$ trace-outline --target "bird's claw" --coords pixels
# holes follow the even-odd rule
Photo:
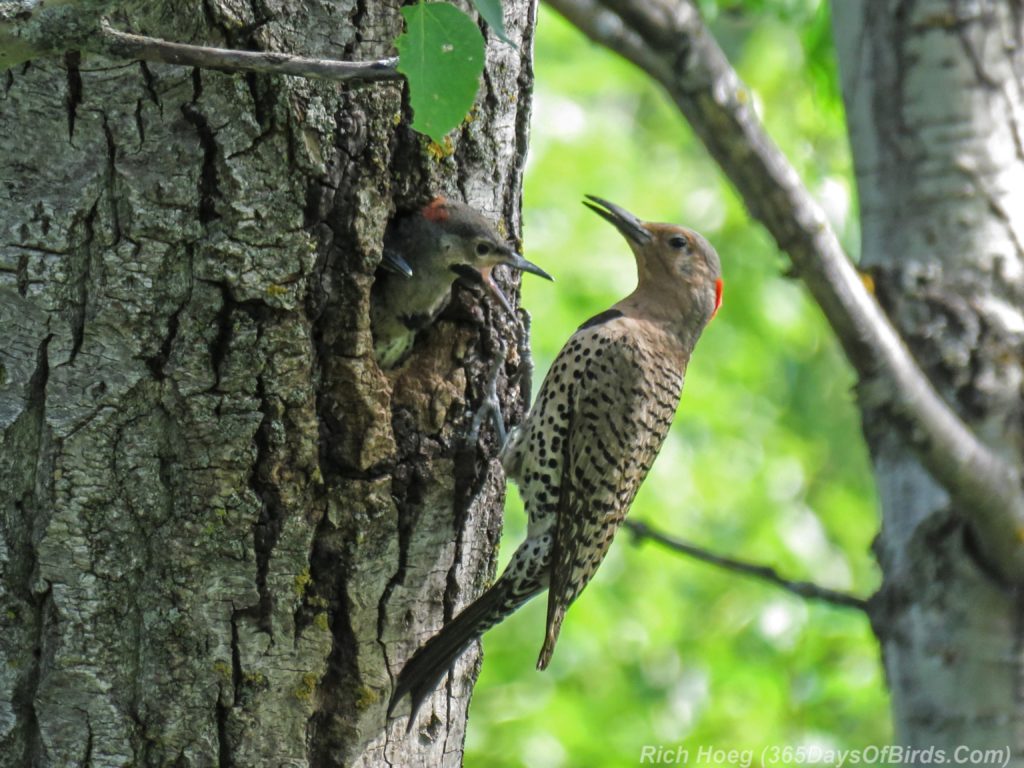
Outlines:
[[[501,370],[505,363],[507,348],[505,342],[498,340],[498,352],[487,375],[482,403],[476,412],[468,436],[468,441],[471,445],[477,442],[484,419],[490,414],[499,445],[504,445],[507,435],[497,390],[497,384]]]
[[[504,341],[498,340],[498,353],[486,378],[483,401],[475,414],[467,439],[470,445],[476,445],[484,419],[490,414],[500,449],[506,445],[508,438],[496,385],[506,358],[507,346]],[[519,390],[527,408],[531,406],[532,379],[534,368],[529,345],[531,326],[531,315],[521,306],[518,311],[521,325],[521,331],[516,342],[519,362],[516,380]]]
[[[532,404],[532,389],[534,366],[530,346],[531,323],[532,319],[528,311],[520,306],[519,311],[521,326],[521,332],[517,341],[517,349],[519,357],[519,368],[517,374],[521,398],[528,410]]]

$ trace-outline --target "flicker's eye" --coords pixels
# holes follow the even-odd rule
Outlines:
[[[476,247],[476,254],[480,256],[485,256],[490,253],[491,249],[490,245],[484,242],[479,242]]]
[[[689,245],[688,239],[681,235],[675,235],[670,238],[668,242],[672,248],[681,250],[688,249]]]

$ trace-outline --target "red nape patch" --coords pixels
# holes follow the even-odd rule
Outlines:
[[[440,222],[444,221],[450,216],[447,207],[447,200],[442,196],[438,195],[426,206],[422,210],[423,217],[431,221]]]
[[[723,280],[720,278],[716,280],[715,289],[716,292],[714,309],[711,318],[713,319],[717,313],[722,303],[723,289],[724,285]]]

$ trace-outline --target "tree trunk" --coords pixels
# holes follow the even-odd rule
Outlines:
[[[529,113],[534,0],[504,0],[514,49],[489,35],[487,67],[476,109],[444,148],[410,132],[400,83],[334,84],[260,75],[244,76],[69,55],[0,73],[0,595],[0,766],[145,765],[459,765],[477,653],[468,654],[432,705],[424,733],[404,736],[405,719],[385,724],[391,680],[414,647],[478,592],[492,570],[504,485],[489,432],[480,445],[466,445],[465,432],[501,338],[511,351],[499,387],[509,420],[522,414],[516,347],[521,325],[475,289],[458,288],[451,309],[419,341],[410,363],[394,374],[380,372],[373,359],[368,296],[389,216],[441,192],[488,212],[516,239]],[[397,3],[212,2],[136,4],[116,25],[172,40],[358,60],[387,56],[402,25]]]
[[[872,275],[881,302],[940,391],[989,444],[1018,464],[1024,444],[1022,385],[1024,378],[1024,130],[1024,14],[1019,2],[964,3],[953,0],[873,0],[869,2],[833,2],[833,20],[861,204],[863,236],[862,268]],[[1024,634],[1019,589],[998,582],[974,543],[970,525],[972,509],[952,506],[947,495],[891,429],[891,416],[873,406],[870,392],[861,392],[864,420],[883,507],[883,527],[876,547],[885,578],[872,610],[892,694],[897,742],[908,746],[944,748],[952,757],[958,747],[1012,749],[1012,765],[1024,765],[1024,681],[1021,668]]]

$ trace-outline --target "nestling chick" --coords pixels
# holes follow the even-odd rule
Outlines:
[[[505,265],[552,280],[550,275],[521,256],[504,243],[488,220],[467,205],[449,201],[439,196],[422,209],[393,223],[386,234],[384,246],[384,265],[392,271],[382,271],[373,285],[371,312],[375,357],[382,368],[390,368],[400,363],[413,346],[416,333],[432,324],[450,300],[452,284],[461,277],[482,282],[500,303],[511,312],[511,305],[493,280],[492,270],[497,266]]]

